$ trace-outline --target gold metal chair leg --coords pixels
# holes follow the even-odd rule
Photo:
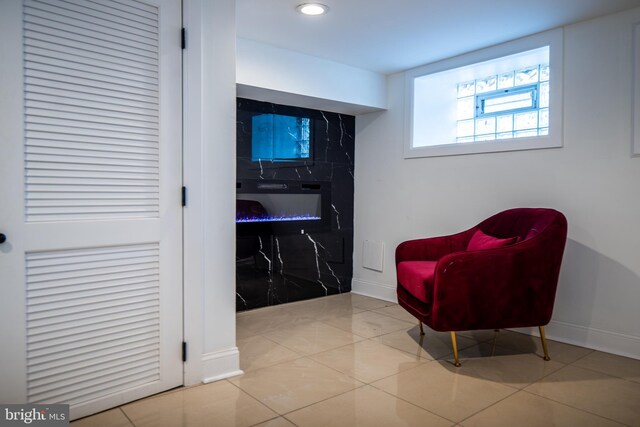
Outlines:
[[[419,321],[420,331],[420,335],[423,336],[425,335],[423,328],[423,325],[421,321]]]
[[[544,354],[544,360],[549,362],[550,358],[548,352],[548,350],[546,338],[544,328],[544,326],[539,326],[540,338],[541,338]]]
[[[458,367],[462,366],[459,360],[457,344],[456,335],[454,331],[451,331],[451,338],[454,354],[454,366]]]
[[[491,356],[494,356],[496,347],[497,339],[499,331],[498,329],[494,329],[494,334],[493,338],[491,342],[492,346],[491,351]]]

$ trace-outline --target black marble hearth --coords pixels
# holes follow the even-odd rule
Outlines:
[[[353,239],[353,168],[355,117],[333,113],[261,102],[239,98],[237,102],[237,230],[236,273],[237,310],[244,310],[351,291]],[[271,128],[275,116],[282,116],[291,124],[291,133],[307,133],[305,143],[290,149],[274,148],[270,151],[256,145],[256,132],[268,133],[276,141],[278,133]],[[295,123],[304,127],[294,129]]]

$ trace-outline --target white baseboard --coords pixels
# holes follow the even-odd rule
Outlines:
[[[239,367],[239,352],[237,347],[232,348],[210,353],[202,354],[203,378],[203,382],[208,383],[235,376],[243,374],[243,371]]]
[[[636,359],[640,359],[640,337],[592,328],[560,321],[552,320],[545,328],[545,334],[548,339],[579,346]],[[537,328],[519,328],[513,330],[520,332],[536,336],[540,336]]]
[[[396,289],[395,285],[392,286],[382,283],[365,280],[357,278],[352,278],[352,288],[351,292],[353,293],[371,297],[392,302],[397,303]]]
[[[634,336],[558,321],[552,320],[545,329],[546,335],[548,339],[632,358],[640,360],[640,337]],[[396,287],[387,284],[356,278],[352,278],[352,292],[358,294],[397,303]],[[513,330],[526,334],[538,336],[538,328],[519,328]]]

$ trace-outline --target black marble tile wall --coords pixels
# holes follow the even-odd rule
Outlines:
[[[324,186],[330,186],[330,220],[321,228],[282,225],[256,224],[236,224],[237,237],[236,274],[237,310],[239,311],[351,291],[353,239],[354,143],[355,117],[347,115],[268,103],[239,98],[237,102],[237,182],[257,181],[264,182],[320,183]],[[264,161],[254,162],[251,155],[252,145],[251,123],[252,117],[260,114],[276,114],[311,118],[313,135],[310,160],[292,164]]]

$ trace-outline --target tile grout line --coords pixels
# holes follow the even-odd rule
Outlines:
[[[228,380],[230,379],[226,378],[222,380],[227,382],[238,389],[241,393],[245,393],[246,394],[253,399],[259,404],[263,406],[277,415],[276,417],[267,419],[260,422],[255,425],[265,422],[266,422],[279,417],[282,414],[280,414],[269,406],[253,395],[239,386]]]
[[[281,415],[276,416],[267,420],[262,421],[255,424],[252,424],[248,427],[255,427],[265,423],[270,422],[276,420],[280,418],[285,418]],[[287,421],[291,422],[295,427],[298,427],[298,425],[294,423],[287,419]]]
[[[372,384],[368,384],[377,390],[382,392],[392,397],[411,405],[427,412],[438,417],[446,420],[450,422],[454,423],[453,426],[457,425],[456,421],[450,419],[441,415],[435,413],[428,409],[424,408],[405,399],[399,396],[397,396]],[[414,369],[416,368],[411,368]]]
[[[118,408],[120,411],[131,424],[134,427],[136,427],[136,425],[133,421],[127,414],[124,410],[123,407],[124,406],[119,406]]]
[[[337,394],[303,406],[283,413],[281,414],[271,407],[264,403],[247,391],[243,389],[236,384],[229,382],[241,391],[245,393],[270,410],[277,414],[277,417],[272,418],[268,420],[263,421],[258,424],[280,417],[287,418],[284,416],[300,410],[342,395],[353,391],[360,388],[367,386],[368,384],[357,381],[363,383],[349,390],[344,391]],[[291,420],[286,419],[294,424]]]
[[[299,355],[304,356],[306,356],[305,355],[296,350],[295,350],[284,345],[280,343],[279,343],[272,339],[266,336],[266,334],[259,335],[259,336],[275,344],[293,352]]]
[[[600,371],[595,369],[581,366],[574,366],[574,362],[575,363],[591,354],[597,350],[593,350],[592,352],[583,357],[582,357],[571,363],[566,365],[567,366],[571,366],[575,368],[587,370],[591,372],[597,373],[603,375],[616,379],[622,380],[634,384],[640,384],[640,382],[638,381],[634,381],[627,378]],[[608,354],[610,353],[606,353],[604,354]],[[625,356],[621,356],[619,357],[623,357]]]
[[[617,423],[625,426],[634,427],[630,425],[620,421],[615,420],[605,416],[576,407],[567,403],[556,400],[549,397],[545,396],[532,392],[528,390],[522,389],[521,391],[536,397],[542,398],[549,401],[559,404],[563,406],[571,408],[576,410],[582,412],[601,418]]]
[[[362,338],[362,340],[338,346],[338,347],[328,349],[319,351],[314,353],[306,354],[300,353],[300,352],[289,347],[284,344],[279,343],[266,337],[264,337],[268,339],[276,344],[294,352],[301,355],[303,357],[307,357],[322,353],[327,351],[331,351],[340,348],[355,344],[355,343],[367,340],[367,338],[351,333],[353,335],[359,338]],[[349,332],[338,328],[335,329],[339,329],[344,332]],[[327,325],[330,326],[332,325]]]
[[[590,349],[591,351],[588,353],[580,357],[572,362],[567,364],[568,365],[572,365],[581,360],[582,360],[588,356],[596,352],[596,350]],[[580,347],[583,348],[587,348],[585,347]]]
[[[389,375],[373,380],[369,382],[365,381],[347,373],[338,370],[325,363],[314,359],[310,359],[336,371],[366,385],[371,385],[372,382],[380,381],[381,380],[399,374],[399,373],[408,371],[436,360],[430,360],[424,359],[424,361],[418,365],[410,368],[405,369]],[[390,347],[390,349],[402,352],[403,351]],[[332,351],[337,349],[334,349],[325,351],[327,352]],[[314,355],[322,354],[326,352],[321,352]],[[354,345],[358,343],[349,344],[349,345]],[[347,347],[345,346],[339,347],[340,348]],[[409,353],[403,352],[407,355]],[[375,340],[371,342],[376,342]]]
[[[320,400],[303,406],[284,413],[279,416],[286,418],[286,415],[289,415],[293,413],[301,410],[315,405],[326,401],[343,395],[352,392],[356,390],[368,386],[364,383],[354,388],[340,393]],[[287,418],[288,421],[293,422]]]
[[[512,393],[504,397],[486,407],[479,410],[479,411],[475,412],[459,421],[458,424],[460,424],[474,416],[479,414],[484,411],[511,397],[520,392],[524,390],[521,389],[515,389]]]

